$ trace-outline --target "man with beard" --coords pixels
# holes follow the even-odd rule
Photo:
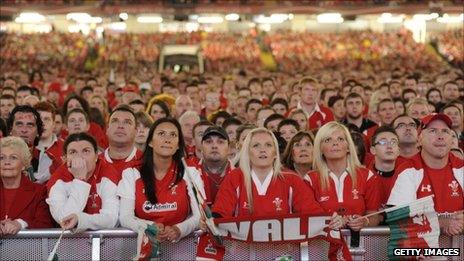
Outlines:
[[[377,125],[376,123],[368,119],[363,117],[364,102],[362,97],[360,94],[352,92],[346,97],[344,101],[344,105],[346,110],[346,118],[341,121],[342,124],[346,125],[349,123],[356,125],[361,133],[365,132],[368,129]]]
[[[450,235],[456,235],[462,233],[464,228],[464,214],[462,211],[464,206],[463,185],[462,181],[464,178],[464,161],[450,153],[452,137],[452,123],[450,118],[444,114],[432,114],[425,117],[421,120],[419,139],[419,143],[422,147],[421,152],[417,154],[408,161],[400,165],[396,171],[398,177],[392,189],[388,202],[389,205],[401,205],[410,203],[421,198],[433,195],[434,207],[439,214],[439,219],[440,227],[445,234]]]
[[[394,128],[399,140],[399,144],[400,154],[399,159],[402,160],[409,158],[415,155],[419,152],[418,143],[418,132],[417,130],[418,126],[418,122],[410,116],[403,114],[394,119],[392,123],[392,127]]]
[[[220,185],[225,176],[229,174],[233,167],[228,159],[229,149],[229,137],[223,128],[218,126],[210,126],[205,131],[202,137],[201,146],[203,159],[193,166],[201,172],[201,176],[204,183],[204,187],[206,196],[206,201],[209,206],[213,203]]]

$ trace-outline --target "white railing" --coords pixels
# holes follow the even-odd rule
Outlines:
[[[66,231],[58,250],[59,260],[130,260],[136,255],[136,234],[132,231],[120,228],[111,230],[89,231],[77,234]],[[292,256],[294,260],[327,260],[328,245],[325,241],[317,240],[302,244],[292,243],[277,244],[273,243],[257,243],[249,244],[242,242],[225,240],[226,250],[225,260],[273,260],[278,257],[286,255]],[[61,233],[60,229],[49,229],[47,230],[27,230],[19,232],[16,236],[4,237],[0,239],[0,260],[45,260],[48,256]],[[359,234],[359,246],[350,246],[350,251],[354,260],[387,260],[387,247],[389,235],[389,229],[385,227],[364,228]],[[183,239],[176,243],[161,243],[161,260],[195,260],[197,238],[193,235]],[[440,236],[440,247],[460,248],[461,256],[451,260],[463,260],[464,248],[464,235],[454,237]],[[349,245],[352,241],[349,229],[342,231]]]

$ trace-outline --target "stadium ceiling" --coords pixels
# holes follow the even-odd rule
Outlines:
[[[274,13],[315,14],[327,12],[337,12],[345,16],[370,14],[391,13],[411,14],[428,12],[445,13],[463,13],[462,0],[446,1],[420,1],[422,2],[404,0],[398,1],[375,0],[361,1],[316,1],[312,0],[292,1],[285,1],[269,0],[265,1],[253,0],[167,0],[159,1],[137,0],[111,0],[95,1],[73,0],[51,0],[49,4],[45,1],[38,1],[35,5],[34,0],[21,4],[14,1],[4,0],[0,6],[1,16],[18,14],[25,11],[32,11],[47,15],[63,14],[74,12],[85,12],[94,15],[112,15],[122,12],[136,14],[150,12],[155,12],[170,15],[182,15],[196,13],[228,13],[232,12],[241,14]]]

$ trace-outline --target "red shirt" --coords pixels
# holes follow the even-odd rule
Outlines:
[[[385,176],[382,176],[379,172],[375,167],[375,162],[374,160],[369,164],[368,169],[371,171],[375,174],[374,178],[378,179],[378,184],[380,185],[378,188],[378,192],[379,194],[381,207],[383,207],[384,208],[387,202],[390,195],[391,190],[397,178],[397,174],[393,172],[393,175],[389,177]],[[397,168],[399,163],[400,162],[396,161],[395,168]]]
[[[280,177],[270,177],[270,181],[264,192],[259,193],[257,186],[252,178],[253,211],[251,214],[244,181],[244,174],[240,168],[236,168],[230,174],[226,175],[220,186],[216,199],[212,207],[212,212],[217,213],[223,217],[246,216],[264,216],[280,214],[301,213],[319,215],[323,214],[323,209],[315,200],[313,192],[296,173],[289,172],[282,172]]]
[[[353,185],[351,176],[346,171],[338,178],[332,173],[330,173],[329,180],[329,186],[324,191],[321,184],[318,171],[313,171],[308,174],[309,182],[314,192],[316,199],[325,210],[325,214],[330,215],[334,212],[336,212],[340,215],[363,215],[368,211],[375,211],[379,209],[380,205],[380,197],[378,191],[378,180],[374,178],[374,174],[366,168],[361,167],[357,169],[356,178],[357,182],[356,187]]]
[[[140,218],[171,226],[186,220],[190,212],[190,198],[188,195],[187,184],[183,179],[175,185],[174,183],[176,176],[175,163],[173,163],[162,180],[154,179],[157,203],[155,204],[151,204],[144,193],[145,189],[142,179],[138,178],[135,182],[135,215]]]
[[[195,167],[201,174],[202,181],[203,181],[206,198],[206,202],[208,205],[212,205],[215,200],[217,193],[222,182],[225,176],[229,175],[234,168],[233,167],[232,168],[230,163],[228,163],[228,164],[222,175],[216,174],[209,174],[205,169],[204,165],[200,162],[196,163],[190,162],[191,163],[186,163],[190,166]]]
[[[3,203],[1,210],[0,216],[0,220],[1,220],[7,217],[9,213],[9,211],[14,201],[19,188],[11,189],[4,188],[3,191],[2,197]]]
[[[331,121],[334,121],[334,118],[333,114],[331,110],[322,106],[319,106],[319,110],[316,110],[309,116],[308,121],[308,126],[310,130],[319,128],[325,124]]]
[[[389,204],[394,205],[409,203],[417,199],[432,195],[434,201],[435,209],[438,213],[453,212],[464,209],[464,197],[463,193],[464,171],[464,161],[449,153],[448,163],[443,169],[433,169],[427,166],[419,153],[409,160],[400,165],[397,169],[397,173],[398,177],[392,189],[388,202]]]
[[[143,153],[135,147],[134,146],[132,151],[127,158],[123,159],[117,159],[119,160],[112,159],[109,155],[109,149],[107,148],[104,152],[104,153],[99,155],[99,157],[107,163],[111,165],[115,168],[119,178],[120,179],[123,171],[128,168],[133,168],[140,169],[142,162]]]

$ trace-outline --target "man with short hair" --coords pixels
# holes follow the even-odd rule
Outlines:
[[[71,110],[70,110],[66,116],[65,120],[67,132],[68,132],[67,135],[69,135],[82,132],[88,132],[90,128],[90,122],[88,114],[83,110],[80,108],[76,108]],[[64,139],[68,136],[65,136]]]
[[[276,89],[273,78],[265,77],[262,81],[262,91],[265,98],[267,100],[262,102],[269,102],[269,100],[271,96],[276,90]]]
[[[307,77],[300,80],[299,84],[301,88],[300,91],[301,99],[297,107],[299,109],[303,110],[307,116],[308,120],[308,130],[316,129],[320,127],[326,123],[334,120],[334,117],[330,109],[318,105],[319,99],[319,85],[318,81],[309,77]]]
[[[7,121],[8,128],[10,136],[20,137],[24,140],[30,149],[31,153],[32,154],[42,135],[43,131],[43,123],[41,119],[40,114],[33,108],[27,105],[19,105],[14,108],[9,117]],[[27,169],[28,176],[31,181],[35,180],[33,173],[38,171],[38,157],[33,157],[31,163],[31,168]]]
[[[452,129],[456,132],[458,140],[459,145],[462,149],[463,148],[464,142],[464,119],[463,112],[457,105],[453,103],[450,103],[446,105],[441,109],[441,112],[448,116],[451,119],[452,123]]]
[[[187,158],[190,158],[195,156],[195,141],[193,137],[193,128],[199,121],[200,123],[200,117],[197,112],[191,111],[187,111],[181,115],[178,120],[183,134],[185,146],[186,148],[186,154]]]
[[[34,108],[37,110],[43,123],[43,132],[37,146],[35,148],[32,156],[38,160],[38,167],[37,171],[33,173],[36,182],[42,184],[48,181],[50,177],[54,172],[63,162],[62,158],[64,141],[56,136],[53,131],[54,131],[56,111],[54,106],[48,102],[39,102]]]
[[[369,164],[368,168],[378,175],[376,176],[382,185],[379,189],[380,196],[382,205],[385,205],[388,199],[392,187],[396,178],[394,174],[397,159],[399,155],[399,139],[394,129],[389,126],[380,126],[375,132],[372,138],[371,142],[370,153],[374,156],[374,160]]]
[[[135,138],[137,130],[137,120],[134,111],[127,105],[119,105],[110,114],[106,133],[109,141],[109,146],[105,150],[102,157],[105,161],[112,164],[121,178],[121,176],[123,171],[127,168],[138,168],[141,166],[142,152],[135,147]]]
[[[260,100],[256,99],[250,99],[246,104],[245,109],[246,115],[246,119],[248,123],[252,124],[256,124],[257,118],[257,113],[260,108],[262,108],[262,103]]]
[[[443,85],[442,96],[442,102],[446,104],[447,103],[451,101],[456,100],[459,98],[459,89],[457,83],[454,81],[448,81]]]
[[[379,121],[379,126],[389,125],[391,124],[393,120],[397,117],[397,112],[393,100],[389,98],[385,98],[387,99],[382,99],[377,105],[377,114],[379,118],[380,122]],[[365,133],[364,133],[369,141],[372,139],[373,134],[378,127],[378,126],[373,126],[365,131]]]
[[[187,111],[192,111],[193,109],[193,103],[190,97],[186,95],[179,95],[175,101],[175,115],[176,119],[179,119],[183,113],[184,113]]]
[[[201,173],[201,177],[203,181],[206,198],[206,203],[210,206],[214,202],[217,192],[221,183],[225,176],[229,174],[233,168],[233,167],[228,158],[229,154],[229,137],[223,128],[218,126],[210,126],[205,131],[201,140],[201,148],[203,159],[193,166]]]
[[[418,143],[418,130],[417,132],[418,125],[415,119],[405,114],[403,114],[394,119],[392,126],[395,130],[396,134],[398,135],[400,154],[400,158],[406,159],[411,157],[415,155],[419,152]]]
[[[202,138],[205,132],[208,127],[214,126],[214,124],[208,121],[201,121],[194,125],[192,130],[195,147],[194,148],[195,150],[194,155],[189,158],[189,162],[195,163],[195,164],[199,162],[202,158],[202,149],[201,145],[202,141]]]
[[[322,90],[320,96],[320,104],[327,108],[329,107],[328,102],[330,98],[335,96],[337,95],[337,91],[334,89],[328,88],[326,88]]]
[[[464,224],[464,214],[462,211],[464,207],[463,183],[464,177],[464,161],[450,153],[452,137],[451,132],[452,123],[448,116],[441,114],[432,114],[425,117],[421,120],[419,139],[419,143],[422,147],[421,152],[397,168],[398,177],[392,189],[388,202],[389,205],[401,205],[410,203],[416,200],[431,195],[435,196],[433,198],[435,210],[439,213],[439,219],[440,227],[445,234],[452,235],[456,235],[463,232]],[[443,213],[447,216],[445,218],[441,217]]]
[[[275,113],[276,113],[274,109],[272,107],[268,106],[263,106],[265,107],[260,108],[257,113],[257,123],[258,127],[263,127],[264,125],[265,120],[271,115]]]
[[[361,133],[364,133],[368,129],[378,125],[376,123],[368,119],[363,117],[363,113],[364,103],[362,96],[360,94],[352,92],[348,94],[344,101],[344,104],[346,112],[346,117],[340,122],[345,125],[349,123],[356,125]]]
[[[390,94],[391,98],[401,98],[402,91],[402,87],[400,82],[396,80],[392,80],[388,85],[388,90]]]
[[[22,138],[28,145],[32,149],[38,142],[42,134],[43,130],[43,124],[39,113],[33,108],[27,105],[17,105],[13,110],[8,118],[7,123],[10,135]]]
[[[0,118],[7,120],[10,114],[16,105],[15,101],[15,97],[8,94],[4,94],[0,96]]]
[[[24,100],[27,96],[32,95],[32,91],[30,87],[25,85],[18,87],[16,94],[16,104],[19,105],[25,105]]]

